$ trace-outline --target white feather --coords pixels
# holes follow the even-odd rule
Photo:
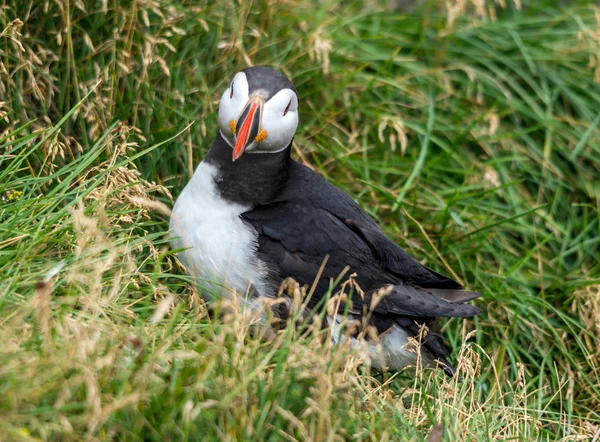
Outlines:
[[[297,97],[294,91],[290,89],[283,89],[279,91],[265,103],[263,111],[261,128],[266,131],[267,135],[266,139],[255,145],[251,152],[257,153],[276,152],[286,148],[292,140],[296,131],[298,124],[298,106]],[[285,116],[284,112],[289,103],[291,105]]]
[[[327,318],[331,329],[331,336],[334,344],[339,345],[348,344],[351,348],[356,349],[364,355],[370,362],[372,366],[378,370],[386,369],[393,371],[399,371],[408,366],[413,366],[417,364],[417,353],[414,348],[409,348],[408,335],[404,329],[397,325],[393,325],[390,330],[380,335],[378,344],[363,340],[359,340],[353,337],[347,336],[344,332],[346,323],[355,319],[351,314],[347,319],[342,315],[337,314],[335,320],[330,317]],[[428,357],[423,358],[424,365],[429,362]]]
[[[298,99],[296,94],[293,90],[286,88],[279,91],[266,102],[263,107],[261,122],[261,129],[265,129],[267,136],[263,141],[254,143],[247,147],[245,153],[265,153],[281,151],[289,145],[295,134],[298,124]],[[230,124],[232,119],[236,125],[239,118],[250,98],[247,78],[244,72],[239,72],[234,78],[230,86],[222,94],[219,106],[218,120],[221,133],[230,146],[234,146],[235,134],[231,131]],[[257,90],[254,95],[265,97],[265,91]],[[289,103],[288,112],[285,111]],[[233,95],[231,92],[233,87]]]
[[[245,72],[238,72],[235,76],[229,88],[225,90],[221,97],[218,114],[219,125],[221,132],[228,144],[233,145],[234,135],[230,128],[230,123],[233,119],[236,123],[239,117],[249,99],[249,88]],[[233,86],[233,95],[230,93]]]
[[[217,171],[214,166],[201,162],[190,181],[179,196],[173,209],[170,224],[172,247],[178,249],[187,248],[179,254],[179,258],[191,274],[200,280],[200,285],[210,289],[233,289],[240,293],[246,293],[251,285],[260,293],[266,293],[265,275],[266,271],[265,264],[256,258],[257,242],[257,233],[240,219],[239,215],[249,209],[249,207],[227,201],[219,196],[215,187],[214,178]]]

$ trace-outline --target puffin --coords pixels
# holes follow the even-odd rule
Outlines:
[[[367,359],[376,370],[399,371],[410,365],[436,366],[452,377],[456,373],[438,324],[439,318],[470,317],[481,313],[480,309],[467,303],[479,297],[480,293],[464,289],[459,283],[421,264],[386,236],[374,220],[346,193],[306,166],[294,160],[291,155],[293,141],[299,121],[299,100],[296,88],[285,75],[269,67],[255,66],[238,72],[221,96],[218,111],[218,130],[214,141],[175,203],[170,220],[170,242],[180,261],[210,299],[232,293],[244,294],[245,303],[255,310],[270,305],[260,301],[280,299],[282,283],[291,279],[302,287],[310,288],[311,295],[306,304],[307,311],[327,315],[324,325],[330,329],[332,342],[358,345],[360,332],[366,340]],[[332,315],[325,312],[326,297],[343,289],[345,280],[351,276],[357,289],[347,293],[340,310]],[[291,310],[279,305],[261,318],[276,317],[285,322]]]

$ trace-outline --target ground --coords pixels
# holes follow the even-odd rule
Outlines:
[[[5,440],[345,440],[424,440],[431,433],[431,440],[589,440],[600,435],[600,130],[600,11],[589,2],[451,0],[418,2],[410,8],[393,8],[386,2],[188,2],[140,0],[134,2],[5,0],[0,8],[0,433]],[[369,370],[356,354],[332,346],[323,335],[288,328],[270,340],[251,335],[242,314],[209,319],[200,294],[167,247],[168,211],[215,136],[218,98],[236,71],[260,63],[285,71],[299,90],[301,120],[292,155],[349,193],[384,229],[386,234],[425,264],[482,293],[480,317],[446,322],[443,329],[463,380],[462,384],[434,370],[380,374]]]

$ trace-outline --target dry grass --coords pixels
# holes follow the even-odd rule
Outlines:
[[[0,13],[0,440],[181,440],[199,438],[226,440],[423,440],[435,428],[428,440],[588,440],[600,437],[600,381],[598,343],[600,332],[599,136],[597,113],[598,17],[596,9],[554,10],[550,2],[427,1],[410,15],[377,12],[378,5],[288,2],[198,3],[147,0],[132,2],[31,1],[2,3]],[[166,232],[169,207],[216,131],[214,115],[221,88],[240,67],[257,63],[274,64],[293,77],[301,95],[303,123],[294,154],[352,194],[411,253],[484,293],[485,314],[473,322],[451,322],[444,327],[464,381],[460,384],[435,371],[379,375],[360,364],[361,356],[333,346],[319,333],[308,334],[291,326],[267,341],[255,337],[247,314],[230,314],[220,321],[209,318],[199,293],[169,251]]]

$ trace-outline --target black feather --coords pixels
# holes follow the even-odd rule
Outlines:
[[[481,313],[478,308],[464,303],[479,296],[476,292],[464,291],[459,283],[420,264],[386,236],[372,219],[346,194],[306,167],[291,160],[289,153],[290,148],[274,154],[246,154],[233,164],[230,160],[232,150],[219,136],[205,160],[218,165],[217,188],[225,198],[252,207],[240,217],[257,232],[258,258],[268,266],[272,287],[290,276],[303,285],[312,286],[326,257],[327,261],[309,306],[314,307],[329,291],[332,283],[342,274],[356,273],[355,280],[364,292],[364,297],[355,292],[351,299],[351,311],[360,314],[373,306],[371,322],[382,333],[397,323],[412,336],[417,336],[422,325],[432,327],[437,317],[468,317]],[[446,373],[452,375],[455,371],[448,359],[449,354],[439,334],[432,330],[424,339],[423,346],[443,367]],[[388,292],[375,306],[370,305],[379,290],[388,287]]]

